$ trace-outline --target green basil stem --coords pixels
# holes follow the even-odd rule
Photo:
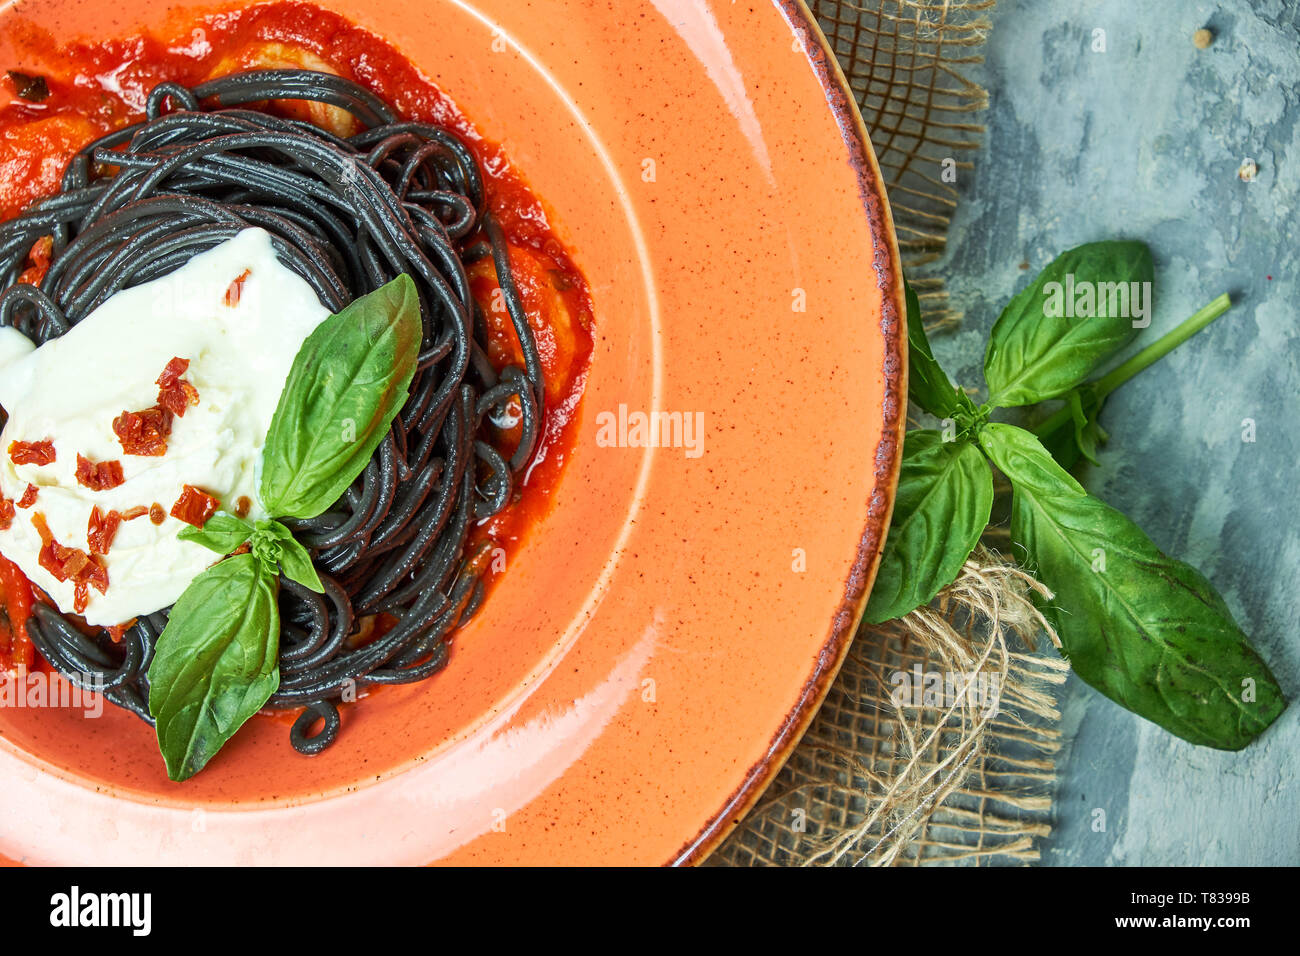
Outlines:
[[[1093,383],[1088,387],[1097,401],[1103,400],[1121,385],[1141,372],[1210,324],[1232,306],[1229,294],[1224,293],[1189,317],[1172,330]],[[1042,437],[1050,434],[1070,420],[1071,413],[1068,404],[1031,429],[1036,436]]]

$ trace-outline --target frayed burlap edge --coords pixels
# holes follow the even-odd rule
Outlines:
[[[1033,841],[1050,831],[1043,814],[1050,810],[1054,755],[1060,744],[1053,687],[1065,681],[1068,664],[1033,652],[1040,635],[1056,636],[1035,606],[1030,595],[1050,596],[1043,584],[981,545],[966,563],[959,576],[933,603],[887,625],[862,626],[837,681],[799,746],[757,806],[709,861],[719,865],[892,865],[934,862],[1022,861],[1036,858]],[[928,696],[922,675],[946,687]]]

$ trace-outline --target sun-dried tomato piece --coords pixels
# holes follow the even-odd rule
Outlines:
[[[174,356],[156,381],[160,388],[158,395],[158,406],[170,412],[178,417],[182,417],[189,406],[198,404],[199,396],[197,389],[190,383],[181,378],[190,365],[189,360]]]
[[[57,580],[61,582],[67,581],[70,576],[64,565],[70,551],[52,538],[44,543],[38,555],[38,563],[44,568]]]
[[[206,522],[218,509],[220,505],[218,500],[193,486],[185,484],[182,493],[172,507],[170,513],[174,517],[201,529]]]
[[[89,554],[81,550],[60,545],[58,553],[62,561],[62,570],[66,576],[76,579],[81,577],[83,572],[90,563],[90,558]]]
[[[28,508],[35,504],[38,496],[38,488],[33,484],[29,483],[26,488],[23,494],[17,503],[18,507],[24,508]]]
[[[62,563],[55,554],[53,544],[45,544],[38,554],[38,563],[53,575],[55,579],[61,582],[66,581],[68,576],[63,569]]]
[[[158,406],[170,412],[178,417],[182,417],[189,406],[198,405],[199,397],[197,389],[187,381],[181,380],[174,388],[160,390],[158,397]]]
[[[121,515],[116,510],[110,510],[105,516],[97,506],[93,506],[88,523],[87,538],[88,547],[92,555],[107,555],[122,519]]]
[[[246,268],[242,273],[231,282],[226,291],[223,300],[224,304],[229,307],[235,307],[240,301],[244,285],[252,270]]]
[[[36,442],[20,441],[12,441],[9,447],[9,454],[14,465],[32,464],[40,466],[52,463],[56,460],[56,454],[51,440],[47,439]]]
[[[0,494],[0,531],[9,529],[15,516],[15,505],[13,500],[7,498],[2,494]]]
[[[53,536],[50,531],[44,516],[40,511],[32,514],[30,519],[31,523],[41,538],[44,545],[50,544],[53,540]]]
[[[120,517],[124,521],[129,521],[143,516],[149,513],[149,508],[142,506],[135,506],[121,513]]]
[[[126,454],[141,456],[160,457],[166,454],[168,437],[171,431],[172,413],[166,409],[156,406],[139,412],[123,411],[113,422],[113,429]]]
[[[93,587],[101,594],[106,593],[108,586],[108,579],[107,570],[103,563],[102,559],[97,556],[92,556],[88,562],[79,570],[78,575],[74,581],[74,613],[83,614],[88,604],[88,586]]]
[[[166,513],[160,504],[155,502],[150,507],[148,512],[151,522],[155,525],[161,525],[166,517]]]
[[[165,389],[173,387],[180,381],[181,377],[188,369],[190,363],[188,359],[173,357],[167,364],[161,374],[156,380],[156,384]]]
[[[102,557],[98,555],[90,555],[90,561],[85,570],[83,579],[103,595],[107,592],[109,582],[107,567]]]
[[[123,469],[121,463],[115,460],[100,462],[94,462],[77,453],[76,478],[79,484],[91,490],[100,491],[107,490],[121,485],[124,481]]]
[[[53,237],[48,235],[39,238],[32,246],[28,256],[28,265],[18,278],[17,282],[32,285],[39,285],[48,271],[52,259]]]
[[[193,385],[180,377],[189,367],[189,360],[173,356],[155,382],[159,385],[158,405],[138,411],[124,411],[113,420],[113,429],[125,453],[139,456],[160,457],[166,454],[168,438],[171,432],[173,417],[182,417],[187,408],[198,403],[200,395]]]
[[[74,611],[79,614],[84,613],[88,600],[88,586],[93,587],[102,594],[106,593],[109,583],[107,567],[102,557],[62,545],[54,538],[42,513],[38,512],[31,515],[31,522],[44,542],[38,556],[38,563],[58,581],[63,582],[72,580],[74,584]]]
[[[128,621],[117,625],[110,626],[105,629],[114,644],[120,644],[124,638],[126,632],[132,628],[137,622],[139,618],[133,618]]]

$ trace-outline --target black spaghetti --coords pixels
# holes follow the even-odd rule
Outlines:
[[[24,333],[38,345],[65,333],[117,291],[159,278],[249,226],[269,231],[278,259],[308,282],[331,312],[404,272],[416,282],[425,334],[409,399],[360,478],[329,511],[312,520],[291,523],[298,539],[311,550],[325,596],[281,578],[280,687],[267,706],[303,709],[290,734],[295,749],[318,754],[336,738],[340,725],[337,703],[361,686],[422,681],[446,665],[448,636],[474,614],[483,599],[486,552],[467,547],[471,523],[497,513],[511,501],[516,477],[532,458],[545,408],[542,366],[498,224],[487,208],[482,174],[468,146],[445,128],[400,120],[387,104],[356,84],[323,72],[276,70],[243,73],[193,87],[162,83],[149,96],[145,120],[96,140],[71,160],[59,192],[0,225],[0,322]],[[106,629],[90,637],[50,605],[37,604],[27,625],[35,647],[60,673],[149,721],[147,670],[169,610],[143,616],[116,642]],[[491,255],[524,362],[498,372],[488,360],[486,323],[471,294],[465,266]],[[346,140],[306,123],[246,108],[270,100],[309,100],[348,110],[363,129]],[[51,265],[38,286],[17,282],[35,242],[52,237]],[[363,618],[387,614],[397,623],[367,644],[349,641]],[[521,437],[503,452],[493,438],[509,428]]]

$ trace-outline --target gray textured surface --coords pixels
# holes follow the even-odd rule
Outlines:
[[[1300,242],[1300,13],[1293,0],[1224,3],[1045,0],[999,0],[983,67],[975,73],[991,93],[986,148],[965,180],[947,259],[939,269],[967,320],[959,331],[935,338],[935,352],[966,383],[978,382],[985,335],[1005,300],[1058,252],[1082,242],[1115,237],[1139,238],[1151,245],[1157,263],[1156,314],[1138,344],[1151,341],[1224,290],[1238,303],[1217,323],[1113,396],[1101,420],[1113,439],[1082,477],[1088,488],[1136,519],[1163,549],[1198,566],[1217,586],[1293,700],[1300,695],[1300,645],[1296,590],[1300,585],[1300,510],[1296,487],[1300,449]],[[1262,739],[1237,755],[1193,747],[1130,715],[1072,677],[1062,700],[1068,745],[1061,758],[1055,830],[1042,847],[1047,864],[1300,864],[1300,704],[1295,704]],[[1257,181],[1243,184],[1235,173],[1247,155],[1260,167]],[[1195,49],[1191,34],[1205,24],[1217,33],[1209,50]],[[1256,442],[1242,441],[1244,418],[1256,422]],[[1093,30],[1105,29],[1106,52],[1093,52]],[[1097,808],[1105,811],[1105,832],[1094,831]]]

